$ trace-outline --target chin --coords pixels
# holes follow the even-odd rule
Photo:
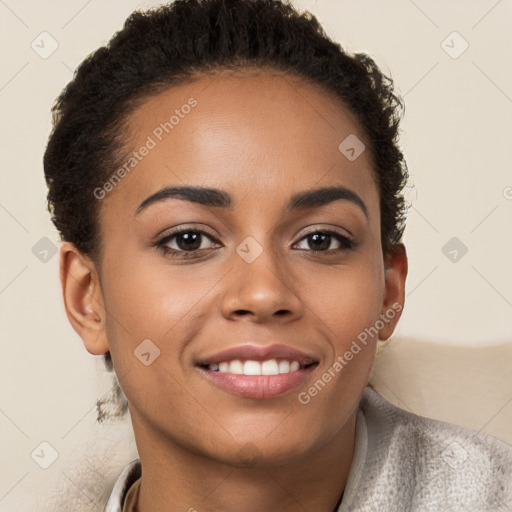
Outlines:
[[[306,445],[303,438],[296,443],[291,442],[290,438],[285,439],[281,439],[282,444],[276,444],[280,440],[275,440],[271,445],[267,439],[254,440],[248,440],[245,442],[238,442],[236,446],[230,446],[214,457],[230,466],[241,468],[262,468],[277,467],[292,464],[308,455],[309,451],[314,451],[314,445]]]

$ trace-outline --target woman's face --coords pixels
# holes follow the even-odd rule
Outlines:
[[[378,337],[387,338],[394,329],[401,308],[406,268],[405,254],[400,250],[384,264],[381,248],[379,196],[373,174],[369,143],[353,116],[325,91],[283,75],[218,74],[167,90],[144,101],[128,119],[129,138],[125,170],[97,194],[101,202],[100,219],[103,244],[99,283],[92,274],[90,308],[95,314],[80,332],[89,351],[98,355],[110,350],[120,383],[128,399],[138,444],[159,439],[162,445],[180,445],[198,454],[236,465],[254,463],[254,455],[272,465],[307,455],[332,441],[352,415],[371,372]]]

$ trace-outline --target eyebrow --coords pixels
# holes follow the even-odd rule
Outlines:
[[[138,207],[135,213],[135,216],[152,204],[170,198],[181,199],[209,207],[217,207],[231,209],[233,208],[233,201],[230,195],[226,192],[218,189],[193,186],[179,186],[175,187],[165,187],[146,198]],[[351,202],[360,208],[368,219],[368,210],[363,200],[354,191],[342,186],[337,186],[333,187],[325,187],[298,193],[291,197],[284,210],[290,212],[310,208],[323,206],[338,200],[345,200]]]

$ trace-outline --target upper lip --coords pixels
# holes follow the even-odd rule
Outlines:
[[[245,344],[232,347],[201,359],[198,364],[204,366],[237,359],[244,360],[248,360],[263,361],[271,359],[285,359],[291,361],[298,361],[303,366],[318,362],[316,358],[292,347],[280,344],[264,345]]]

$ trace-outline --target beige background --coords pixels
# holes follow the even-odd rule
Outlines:
[[[412,177],[407,196],[412,203],[405,240],[410,260],[406,307],[394,343],[389,344],[378,360],[373,381],[380,393],[408,410],[482,430],[512,443],[512,171],[512,68],[511,1],[482,0],[468,1],[295,0],[295,6],[314,12],[329,34],[350,50],[368,52],[393,76],[406,104],[403,143]],[[84,57],[108,40],[132,10],[158,4],[131,0],[31,1],[0,0],[0,39],[2,48],[0,74],[1,147],[0,228],[2,235],[0,278],[1,343],[0,440],[0,511],[98,510],[99,494],[107,492],[109,483],[135,452],[127,422],[94,427],[95,401],[110,389],[110,378],[103,370],[102,362],[88,354],[68,322],[61,302],[56,255],[40,252],[59,243],[46,211],[42,158],[50,127],[50,106]],[[47,470],[41,468],[30,456],[45,441],[57,451],[59,457]],[[454,236],[467,247],[467,253],[453,261],[444,255],[456,247],[443,248]],[[53,499],[66,487],[75,501],[62,507]],[[41,38],[46,38],[44,47],[59,46],[49,58],[41,58]]]

